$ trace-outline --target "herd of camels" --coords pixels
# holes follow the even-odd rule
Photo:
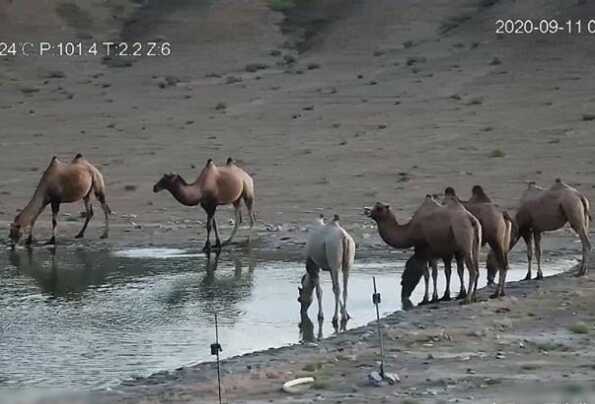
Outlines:
[[[422,303],[450,300],[451,261],[455,258],[460,284],[459,298],[469,303],[475,300],[479,271],[479,255],[481,246],[487,244],[490,248],[487,258],[488,283],[492,283],[498,273],[498,282],[493,297],[504,296],[509,252],[522,237],[527,247],[528,271],[525,279],[531,279],[534,246],[537,265],[537,280],[543,277],[541,266],[541,237],[544,232],[560,229],[568,222],[582,242],[582,259],[577,272],[578,277],[586,274],[591,246],[589,235],[591,215],[589,200],[574,188],[557,179],[547,190],[531,183],[522,195],[519,208],[513,217],[499,208],[479,185],[473,186],[469,201],[461,200],[453,188],[448,187],[442,195],[427,195],[408,223],[400,224],[388,205],[378,202],[372,207],[364,209],[364,213],[376,223],[380,237],[390,246],[399,249],[414,248],[414,255],[407,261],[402,280],[402,300],[407,301],[422,276],[425,280],[425,294]],[[233,239],[242,220],[241,207],[242,200],[248,211],[251,231],[254,224],[254,184],[251,176],[229,158],[224,166],[216,166],[212,159],[208,160],[195,182],[188,183],[178,174],[166,174],[154,185],[153,192],[168,190],[179,203],[188,206],[200,205],[207,214],[207,238],[203,250],[209,253],[212,248],[210,242],[211,229],[215,234],[215,249],[219,250]],[[105,226],[102,238],[108,238],[110,208],[106,200],[106,191],[102,173],[79,153],[71,162],[65,163],[53,157],[28,204],[15,218],[10,227],[10,237],[13,247],[27,234],[26,243],[31,245],[33,225],[48,204],[52,210],[52,235],[47,244],[54,244],[60,204],[83,201],[86,210],[84,224],[77,237],[82,238],[93,215],[92,196],[100,203],[105,216]],[[341,224],[336,215],[331,222],[325,223],[324,218],[320,218],[311,232],[306,247],[306,274],[302,277],[298,300],[303,314],[312,303],[315,290],[319,309],[318,318],[322,319],[322,292],[319,280],[320,269],[330,272],[335,300],[334,326],[338,321],[340,312],[343,321],[348,320],[347,301],[349,272],[354,261],[356,244]],[[215,218],[216,206],[230,204],[235,208],[234,228],[228,240],[221,244]],[[438,299],[437,282],[438,263],[440,259],[444,262],[446,289],[442,298]],[[429,266],[432,270],[433,294],[429,300]],[[468,273],[468,287],[464,287],[463,279],[465,267]],[[343,297],[338,276],[343,273]]]

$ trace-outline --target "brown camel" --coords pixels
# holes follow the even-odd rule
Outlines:
[[[105,228],[101,238],[107,238],[109,229],[109,215],[111,211],[106,201],[105,188],[103,177],[100,172],[79,153],[70,163],[63,163],[54,156],[42,177],[32,198],[25,208],[15,217],[10,229],[10,237],[14,246],[20,239],[25,232],[29,234],[26,242],[29,246],[33,241],[32,234],[33,227],[38,217],[49,203],[52,207],[52,237],[46,244],[55,244],[57,217],[61,203],[70,203],[83,200],[86,211],[85,221],[83,227],[76,237],[82,238],[89,222],[93,216],[93,210],[90,197],[94,194],[100,203],[105,215]]]
[[[482,241],[484,245],[488,244],[493,252],[493,256],[496,260],[496,269],[499,273],[498,285],[495,292],[491,297],[495,297],[504,296],[504,286],[506,279],[506,275],[509,268],[508,259],[508,252],[511,240],[511,233],[513,225],[512,219],[506,212],[502,212],[491,200],[485,193],[483,189],[479,184],[472,187],[472,197],[467,201],[463,201],[458,198],[453,187],[447,187],[444,193],[446,198],[452,198],[456,199],[470,212],[480,221],[482,228]],[[488,284],[493,282],[494,275],[491,264],[488,268]]]
[[[538,269],[537,279],[543,279],[541,267],[541,236],[543,232],[556,230],[562,228],[567,222],[580,238],[582,245],[582,259],[577,276],[582,276],[586,274],[591,246],[589,235],[590,222],[592,218],[588,199],[574,188],[566,184],[560,179],[556,179],[554,184],[548,189],[541,188],[533,183],[529,184],[521,199],[520,207],[515,216],[515,221],[519,232],[512,238],[511,249],[522,236],[527,246],[528,270],[525,280],[531,279],[531,265],[533,253],[532,239],[534,239],[536,257]]]
[[[195,206],[200,204],[207,214],[207,238],[203,250],[208,253],[211,249],[210,242],[211,229],[214,230],[217,250],[232,241],[242,220],[240,206],[242,199],[248,209],[250,224],[250,231],[252,231],[255,219],[253,208],[255,198],[253,181],[250,175],[234,163],[233,159],[228,158],[226,165],[218,168],[210,158],[195,182],[189,185],[181,176],[174,174],[166,174],[152,187],[155,193],[165,189],[171,193],[177,201],[186,206]],[[235,221],[231,236],[221,245],[214,215],[217,206],[233,204],[235,211]]]
[[[474,281],[478,275],[478,259],[481,242],[481,226],[478,220],[471,214],[456,200],[448,201],[446,206],[439,205],[428,195],[409,223],[400,225],[388,205],[377,202],[373,208],[365,210],[365,214],[373,219],[377,224],[380,236],[386,243],[396,248],[408,248],[412,247],[429,249],[433,271],[437,271],[437,258],[447,259],[449,263],[452,256],[462,256],[469,273],[469,283],[468,292],[465,298],[465,303],[469,303],[475,299]],[[437,292],[434,290],[435,297]]]
[[[338,215],[335,215],[333,221],[327,224],[321,224],[311,232],[306,247],[306,273],[302,278],[298,298],[302,315],[307,315],[307,311],[312,302],[314,289],[316,289],[316,295],[318,303],[318,316],[319,320],[323,319],[322,298],[322,289],[320,285],[320,270],[329,271],[331,277],[335,299],[335,309],[332,321],[334,328],[338,330],[339,310],[341,311],[341,330],[345,329],[346,324],[350,317],[347,310],[348,286],[349,274],[354,261],[356,247],[353,238],[343,228],[340,224]],[[341,290],[339,279],[340,271],[343,276],[343,299],[341,300]]]

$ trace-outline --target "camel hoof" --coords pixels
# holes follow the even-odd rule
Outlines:
[[[56,244],[55,239],[53,236],[51,239],[44,243],[44,245],[54,245]]]
[[[456,300],[466,299],[464,298],[466,298],[466,293],[464,292],[462,292],[457,295]]]
[[[497,292],[492,294],[488,297],[491,299],[494,299],[500,297],[500,294]]]
[[[202,251],[205,253],[210,253],[211,249],[210,243],[205,243],[205,245],[203,247]]]
[[[441,301],[450,301],[452,300],[450,296],[451,295],[445,295],[440,299],[438,300]]]
[[[580,270],[573,276],[577,277],[581,277],[586,275],[586,270],[582,269]]]
[[[81,233],[80,233],[76,235],[75,238],[76,239],[80,239],[84,238],[84,235]]]
[[[531,275],[529,272],[524,279],[521,280],[523,281],[527,281],[531,280]]]
[[[538,275],[533,279],[536,280],[543,280],[543,275]]]
[[[101,235],[100,238],[101,239],[107,239],[108,237],[108,233],[105,233]],[[82,239],[82,236],[81,237]]]
[[[427,299],[422,300],[419,304],[418,302],[418,306],[428,305],[431,302]]]

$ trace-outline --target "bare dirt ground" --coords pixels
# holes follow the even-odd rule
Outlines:
[[[379,243],[368,219],[361,215],[362,207],[378,200],[390,202],[401,220],[410,216],[426,193],[438,192],[451,184],[465,197],[473,184],[481,184],[498,203],[513,211],[527,180],[549,185],[558,176],[595,199],[593,117],[595,113],[593,35],[495,35],[496,18],[557,18],[561,20],[595,17],[595,5],[584,1],[543,0],[513,1],[432,0],[320,1],[320,6],[306,9],[298,21],[308,27],[306,39],[263,1],[182,1],[136,3],[121,0],[65,2],[0,1],[0,41],[171,41],[172,56],[105,61],[99,56],[0,57],[0,151],[0,223],[7,225],[29,197],[53,154],[67,161],[79,151],[100,167],[106,177],[110,203],[116,213],[110,241],[98,241],[99,214],[88,233],[88,243],[99,246],[162,245],[204,241],[204,213],[180,206],[168,194],[153,195],[151,186],[164,172],[177,171],[190,181],[210,156],[221,164],[231,155],[256,178],[258,233],[265,244],[279,251],[295,251],[304,227],[320,212],[338,213],[364,249]],[[462,308],[453,304],[390,317],[386,331],[390,354],[404,380],[395,388],[372,389],[360,386],[373,357],[375,338],[366,328],[313,347],[297,347],[273,353],[266,365],[245,368],[251,357],[229,361],[225,368],[239,370],[226,377],[226,396],[235,402],[331,400],[345,402],[419,401],[526,402],[537,393],[592,394],[593,364],[589,349],[593,334],[592,302],[595,297],[592,281],[562,276],[542,282],[515,286],[511,297]],[[206,365],[176,373],[180,380],[157,386],[130,387],[122,400],[206,402],[205,394],[213,394],[212,367]],[[283,397],[277,392],[280,382],[313,366],[324,381],[303,398]],[[65,242],[78,231],[80,206],[63,206],[59,241]],[[49,236],[49,216],[46,211],[35,231],[39,239]],[[568,330],[585,321],[587,333],[576,334]],[[224,225],[230,211],[223,208],[218,221]]]

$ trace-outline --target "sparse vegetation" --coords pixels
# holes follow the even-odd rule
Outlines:
[[[283,12],[288,10],[296,6],[295,2],[292,0],[270,0],[270,8],[275,11]]]
[[[505,157],[506,154],[500,149],[494,149],[496,150],[492,150],[489,154],[488,157],[493,158],[501,158]]]
[[[587,334],[589,333],[589,329],[587,325],[583,322],[578,322],[568,327],[568,329],[572,332],[576,334]]]

